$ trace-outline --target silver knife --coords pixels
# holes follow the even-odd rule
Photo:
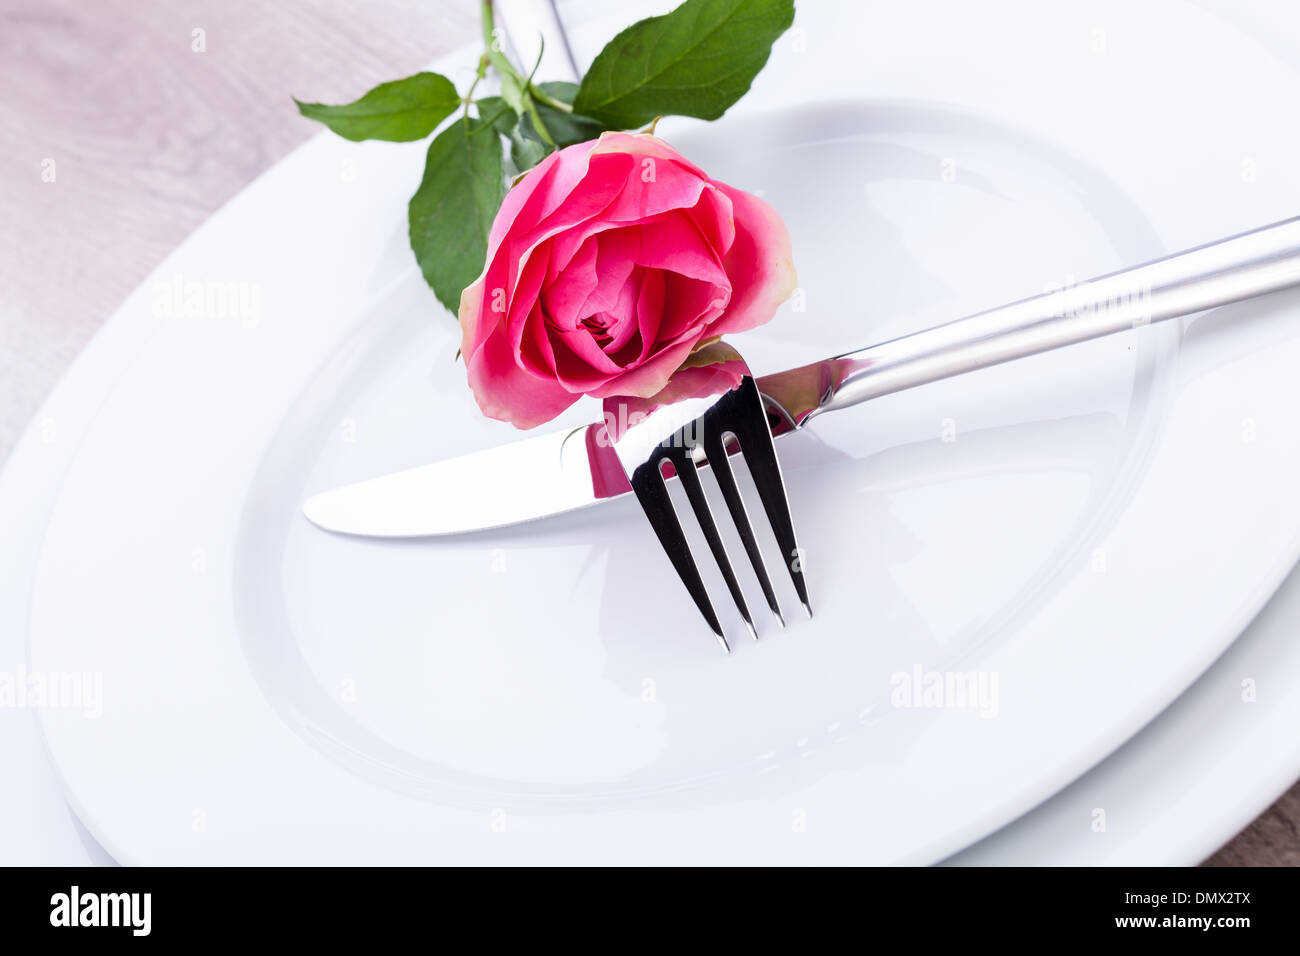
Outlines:
[[[1071,344],[1216,307],[1300,284],[1300,221],[1297,217],[1063,289],[1043,294],[850,353],[756,379],[776,438],[800,429],[817,416],[890,393]],[[338,488],[310,497],[303,506],[306,517],[323,529],[348,534],[385,537],[439,536],[498,528],[572,511],[631,492],[602,435],[603,422],[560,431]]]

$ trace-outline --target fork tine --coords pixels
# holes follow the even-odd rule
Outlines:
[[[723,541],[720,536],[697,472],[696,466],[688,451],[683,448],[682,453],[673,455],[671,459],[707,542],[739,611],[752,637],[757,641],[757,636],[749,609],[737,580]]]
[[[725,446],[724,429],[715,427],[705,429],[703,444],[707,458],[711,466],[732,518],[741,538],[768,605],[779,624],[784,628],[785,622],[748,517],[743,497],[738,489]]]
[[[742,454],[745,458],[778,544],[784,556],[793,584],[808,617],[812,616],[803,569],[803,556],[798,546],[783,479],[761,396],[753,379],[747,376],[738,388],[744,409],[729,426],[739,439]]]
[[[729,653],[730,649],[696,565],[669,496],[660,468],[661,459],[657,457],[638,466],[629,479],[636,497],[647,517],[663,548],[704,618],[714,632],[724,651]]]

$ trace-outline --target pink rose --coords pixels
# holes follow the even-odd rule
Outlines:
[[[583,396],[653,399],[697,349],[728,333],[741,332],[767,322],[793,290],[795,278],[789,234],[776,212],[756,197],[712,179],[661,140],[647,134],[605,133],[598,139],[552,153],[509,191],[491,229],[485,271],[463,292],[459,312],[468,381],[485,415],[528,429],[553,418]]]

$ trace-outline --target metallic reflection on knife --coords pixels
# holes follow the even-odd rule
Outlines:
[[[922,384],[1300,284],[1300,218],[1295,218],[1066,288],[1047,293],[851,353],[756,379],[776,438],[802,428],[817,415]],[[621,468],[603,440],[604,422],[552,434],[350,485],[311,497],[303,506],[308,519],[324,529],[356,535],[402,537],[445,535],[497,528],[570,511],[630,492]]]
[[[448,535],[498,528],[567,512],[630,493],[626,477],[607,444],[599,439],[604,422],[558,431],[342,487],[313,496],[304,503],[303,511],[314,524],[333,532],[380,537],[415,537]],[[794,420],[785,409],[811,411],[810,397],[821,393],[821,376],[830,374],[833,360],[757,379],[760,389],[768,400],[774,436],[794,432]]]

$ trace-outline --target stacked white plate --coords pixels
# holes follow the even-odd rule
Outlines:
[[[1300,585],[1290,579],[1253,624],[1300,554],[1300,437],[1289,418],[1300,401],[1300,297],[1285,294],[937,384],[824,419],[781,449],[819,614],[723,658],[688,606],[633,502],[552,521],[459,539],[398,543],[330,537],[301,518],[301,498],[329,486],[512,440],[514,432],[478,416],[454,360],[459,332],[422,283],[405,243],[405,199],[420,176],[419,147],[348,143],[324,134],[275,166],[180,247],[111,320],[64,380],[8,464],[0,489],[6,575],[0,665],[44,678],[89,674],[96,705],[0,713],[4,744],[32,784],[1,796],[7,860],[128,863],[384,862],[910,862],[1113,862],[1194,863],[1212,851],[1300,775],[1293,728],[1300,700],[1284,683],[1300,666],[1285,632],[1300,612]],[[1275,39],[1300,23],[1294,12],[1169,1],[1062,9],[1034,3],[847,4],[806,0],[750,95],[718,124],[665,120],[658,131],[717,177],[766,196],[793,232],[802,293],[744,345],[759,373],[803,363],[1289,216],[1300,210],[1300,132],[1279,118],[1300,98],[1300,55]],[[609,14],[582,0],[562,8],[582,63],[626,22],[672,3]],[[246,294],[190,311],[171,290],[196,282]],[[924,689],[969,674],[981,692],[960,701]],[[435,67],[463,84],[478,56],[469,48]],[[585,405],[559,424],[590,419]]]

